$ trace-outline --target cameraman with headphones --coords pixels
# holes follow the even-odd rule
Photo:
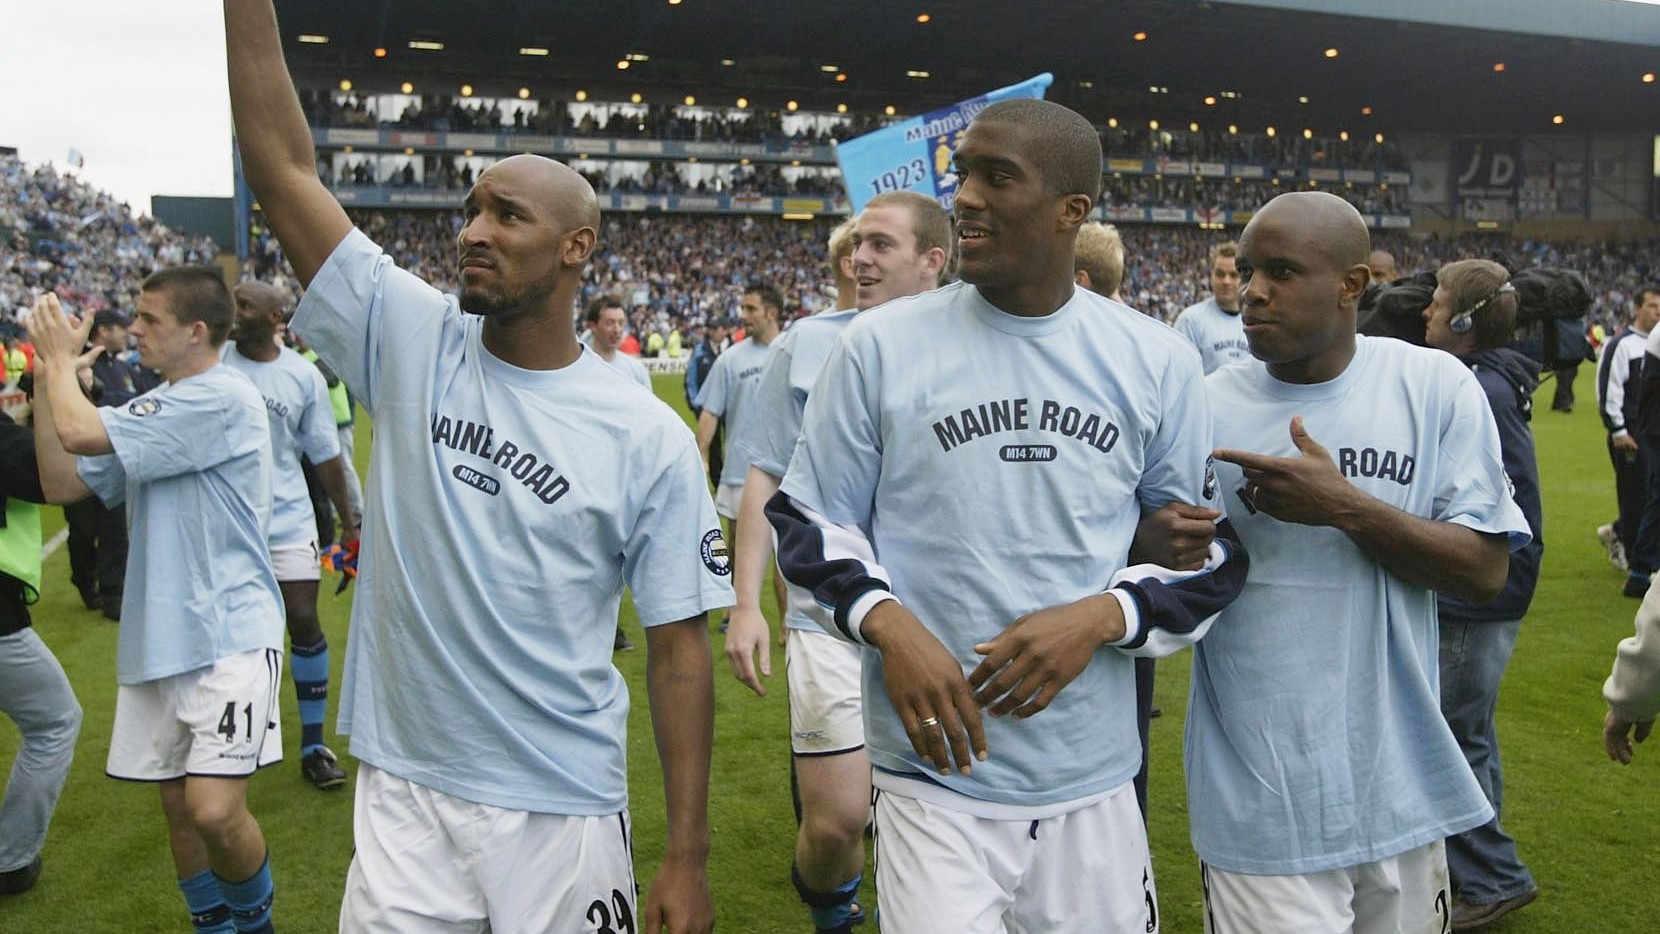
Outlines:
[[[1441,710],[1495,814],[1486,825],[1446,839],[1446,856],[1455,900],[1450,918],[1453,931],[1479,928],[1533,901],[1538,890],[1511,837],[1499,827],[1502,780],[1494,718],[1499,686],[1536,586],[1543,548],[1538,470],[1530,427],[1532,393],[1538,384],[1539,363],[1506,345],[1512,340],[1519,300],[1508,271],[1496,262],[1472,259],[1449,263],[1438,271],[1432,299],[1423,312],[1426,345],[1454,354],[1470,368],[1485,393],[1498,428],[1504,469],[1512,484],[1511,494],[1533,533],[1531,543],[1511,555],[1507,582],[1495,601],[1477,606],[1446,595],[1439,596]]]

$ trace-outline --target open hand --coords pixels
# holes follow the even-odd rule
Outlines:
[[[1016,718],[1027,718],[1045,710],[1064,687],[1085,669],[1100,646],[1122,639],[1126,628],[1121,604],[1111,594],[1096,594],[1074,603],[1047,608],[1022,616],[995,638],[974,648],[986,658],[968,677],[978,703],[991,705],[988,712],[996,717],[1012,712]]]
[[[757,694],[764,697],[767,693],[759,678],[771,676],[771,643],[767,621],[758,609],[735,606],[729,613],[727,630],[725,634],[725,654],[734,676]]]
[[[1606,716],[1603,731],[1603,738],[1605,749],[1611,759],[1622,764],[1630,764],[1633,756],[1633,739],[1638,743],[1645,742],[1654,727],[1654,720],[1635,723],[1622,719],[1611,711]]]
[[[93,316],[87,315],[82,318],[72,318],[65,313],[55,293],[47,292],[37,299],[27,320],[27,330],[35,347],[37,359],[44,360],[48,366],[75,366],[76,358],[81,355],[93,325]]]
[[[954,765],[961,774],[970,774],[973,759],[985,760],[987,749],[980,712],[956,657],[906,608],[894,600],[880,602],[869,612],[861,628],[868,640],[881,652],[886,692],[917,755],[946,775]]]

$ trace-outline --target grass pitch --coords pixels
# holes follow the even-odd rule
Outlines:
[[[1540,395],[1534,427],[1540,453],[1547,545],[1540,588],[1505,681],[1498,712],[1505,766],[1504,822],[1541,885],[1539,901],[1489,930],[1500,933],[1652,932],[1660,915],[1660,891],[1653,884],[1660,810],[1660,747],[1641,748],[1632,767],[1615,766],[1601,751],[1602,685],[1617,641],[1629,633],[1637,602],[1620,596],[1623,575],[1608,564],[1592,531],[1614,513],[1612,480],[1588,379],[1580,379],[1581,403],[1570,416],[1549,411],[1549,384]],[[190,925],[174,883],[156,791],[148,786],[112,781],[102,774],[113,710],[115,627],[79,605],[61,549],[47,562],[45,594],[35,611],[37,629],[62,661],[86,711],[77,757],[48,839],[43,880],[32,892],[0,902],[0,932],[15,934],[187,932]],[[787,876],[795,829],[789,799],[787,725],[781,657],[777,657],[768,698],[757,698],[730,676],[714,634],[717,696],[716,741],[711,789],[711,878],[721,932],[808,932],[812,930]],[[283,690],[288,760],[250,782],[250,805],[269,839],[276,885],[276,922],[283,932],[333,932],[351,850],[351,793],[317,793],[300,778],[297,761],[298,720],[292,690]],[[1189,846],[1181,763],[1181,726],[1186,703],[1189,655],[1160,661],[1156,698],[1165,715],[1153,723],[1150,830],[1165,934],[1202,932],[1197,862]],[[644,688],[644,651],[615,656],[634,693],[629,749],[632,804],[640,879],[647,884],[662,854],[662,795]],[[320,609],[338,671],[348,633],[349,596],[334,599],[325,585]],[[10,762],[18,744],[16,728],[0,717],[0,763]],[[684,413],[678,376],[656,378],[657,393]],[[365,466],[370,448],[368,425],[360,422],[359,457]],[[638,644],[643,641],[626,602],[623,623]],[[62,525],[58,510],[47,509],[47,536]],[[344,738],[329,738],[355,772]],[[862,899],[873,906],[875,893],[868,880]]]

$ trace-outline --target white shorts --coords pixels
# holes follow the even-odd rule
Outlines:
[[[192,776],[246,778],[259,768],[282,761],[279,695],[283,652],[275,649],[259,649],[222,658],[209,667],[137,685],[119,685],[106,773],[112,778],[153,782]]]
[[[316,539],[311,539],[306,541],[271,547],[271,557],[276,579],[280,582],[291,582],[318,581],[321,577],[320,554]]]
[[[822,756],[852,752],[864,747],[861,668],[863,648],[821,632],[791,628],[787,631],[785,660],[790,716],[792,752],[799,756]]]
[[[743,490],[743,483],[720,483],[717,487],[715,502],[717,513],[724,518],[735,521],[738,516]]]
[[[579,931],[644,931],[644,919],[639,916],[630,842],[631,827],[627,810],[603,817],[577,817],[535,813],[474,803],[427,788],[362,763],[358,774],[353,817],[355,851],[348,873],[340,916],[340,934],[562,934]]]
[[[1450,910],[1451,896],[1443,841],[1438,841],[1393,857],[1353,867],[1299,875],[1251,875],[1228,872],[1202,864],[1206,934],[1443,934],[1451,929]]]
[[[879,790],[876,799],[876,868],[881,928],[912,934],[1071,934],[1132,931],[1154,934],[1160,929],[1156,895],[1143,822],[1132,783],[1126,782],[1100,801],[1062,815],[1038,820],[998,820],[979,818],[929,802]]]

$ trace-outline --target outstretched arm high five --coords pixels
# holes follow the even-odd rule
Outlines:
[[[282,54],[273,0],[223,0],[231,103],[245,177],[302,285],[308,285],[327,258],[353,227],[345,212],[317,176],[313,142]]]

